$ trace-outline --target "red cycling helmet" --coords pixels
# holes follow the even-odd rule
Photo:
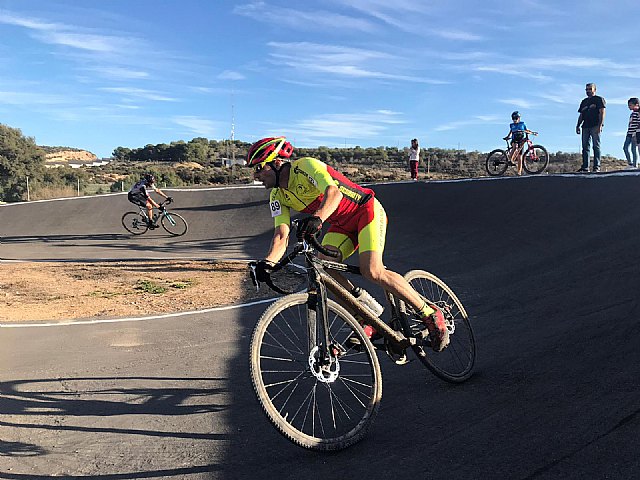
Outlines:
[[[285,137],[270,137],[268,138],[264,138],[254,143],[250,148],[247,155],[247,165],[253,167],[266,164],[274,160],[278,157],[283,158],[290,158],[293,151],[293,146],[287,141]]]

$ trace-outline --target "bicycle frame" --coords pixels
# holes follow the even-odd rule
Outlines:
[[[358,267],[346,264],[318,258],[314,255],[314,251],[305,240],[297,244],[292,252],[279,262],[280,267],[289,263],[299,254],[304,253],[309,286],[307,292],[309,296],[307,306],[307,325],[309,336],[309,352],[316,348],[328,348],[319,357],[330,363],[329,353],[331,344],[329,332],[327,305],[327,290],[331,291],[351,314],[359,316],[365,323],[374,327],[381,336],[386,339],[395,347],[403,350],[417,343],[415,338],[407,338],[400,332],[395,330],[380,318],[376,316],[356,299],[351,293],[329,274],[325,270],[330,270],[358,275],[362,275]],[[384,291],[391,309],[391,319],[403,318],[407,315],[405,303],[397,299],[390,292]],[[318,346],[318,325],[322,326],[319,339],[321,344]],[[278,292],[278,288],[271,284],[271,288]]]
[[[373,327],[384,337],[400,348],[408,348],[412,342],[401,333],[392,329],[389,325],[364,306],[343,286],[326,272],[325,269],[361,275],[360,269],[355,266],[320,259],[313,257],[307,257],[308,264],[311,274],[309,290],[310,297],[320,295],[321,304],[326,310],[326,289],[330,290],[337,297],[344,302],[344,306],[353,314],[359,315],[365,322]],[[398,302],[390,292],[385,291],[392,313],[392,318],[398,315],[407,315],[402,301]],[[326,317],[324,310],[322,315]]]
[[[525,140],[519,147],[518,153],[521,154],[525,151],[524,150],[525,144],[527,147],[527,149],[531,149],[532,146],[533,148],[533,141],[530,139],[528,134],[526,134],[526,136]],[[512,156],[515,150],[515,146],[514,145],[509,143],[509,140],[505,140],[507,145],[507,147],[506,151],[509,157],[510,161]]]

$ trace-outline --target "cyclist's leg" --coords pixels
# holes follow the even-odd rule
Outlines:
[[[375,198],[372,207],[372,217],[370,222],[359,231],[358,239],[360,252],[359,256],[360,270],[364,277],[377,284],[405,302],[426,326],[432,339],[432,348],[436,351],[442,351],[449,343],[449,336],[443,312],[438,310],[434,304],[428,304],[408,282],[404,277],[393,271],[385,268],[382,259],[386,235],[387,219],[385,211],[380,203]]]
[[[515,145],[516,164],[517,166],[517,175],[522,175],[523,165],[523,156],[522,154],[523,144],[519,142]]]
[[[145,207],[146,206],[148,218],[150,223],[153,223],[153,205],[152,205],[150,200],[148,199],[147,198]]]
[[[357,244],[354,243],[355,236],[350,235],[342,229],[332,225],[322,240],[322,245],[329,250],[338,253],[338,257],[329,257],[319,253],[318,257],[325,260],[336,261],[341,262],[345,260],[353,254],[357,248]],[[339,272],[328,270],[327,273],[329,274],[344,287],[349,290],[354,288],[353,283],[346,277]]]
[[[420,311],[425,303],[419,295],[402,276],[395,272],[385,268],[382,258],[385,244],[387,223],[386,212],[378,200],[374,198],[369,215],[363,219],[367,223],[360,228],[358,233],[359,253],[359,264],[362,275],[370,281],[379,285],[413,307],[416,311]]]

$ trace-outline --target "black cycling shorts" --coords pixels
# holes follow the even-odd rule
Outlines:
[[[146,207],[147,201],[147,199],[143,194],[139,193],[135,193],[129,192],[128,195],[128,200],[132,203],[136,205],[138,205],[142,207]]]
[[[524,132],[518,131],[513,133],[512,142],[513,143],[523,143],[525,140],[526,136]]]

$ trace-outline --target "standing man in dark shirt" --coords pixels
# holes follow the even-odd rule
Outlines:
[[[587,97],[583,99],[578,109],[579,115],[576,127],[576,134],[582,133],[582,154],[583,160],[582,165],[578,172],[589,172],[589,160],[591,139],[593,139],[594,162],[593,167],[593,172],[599,172],[601,159],[600,137],[604,123],[606,103],[605,99],[596,95],[596,85],[593,83],[588,83],[585,88]]]

